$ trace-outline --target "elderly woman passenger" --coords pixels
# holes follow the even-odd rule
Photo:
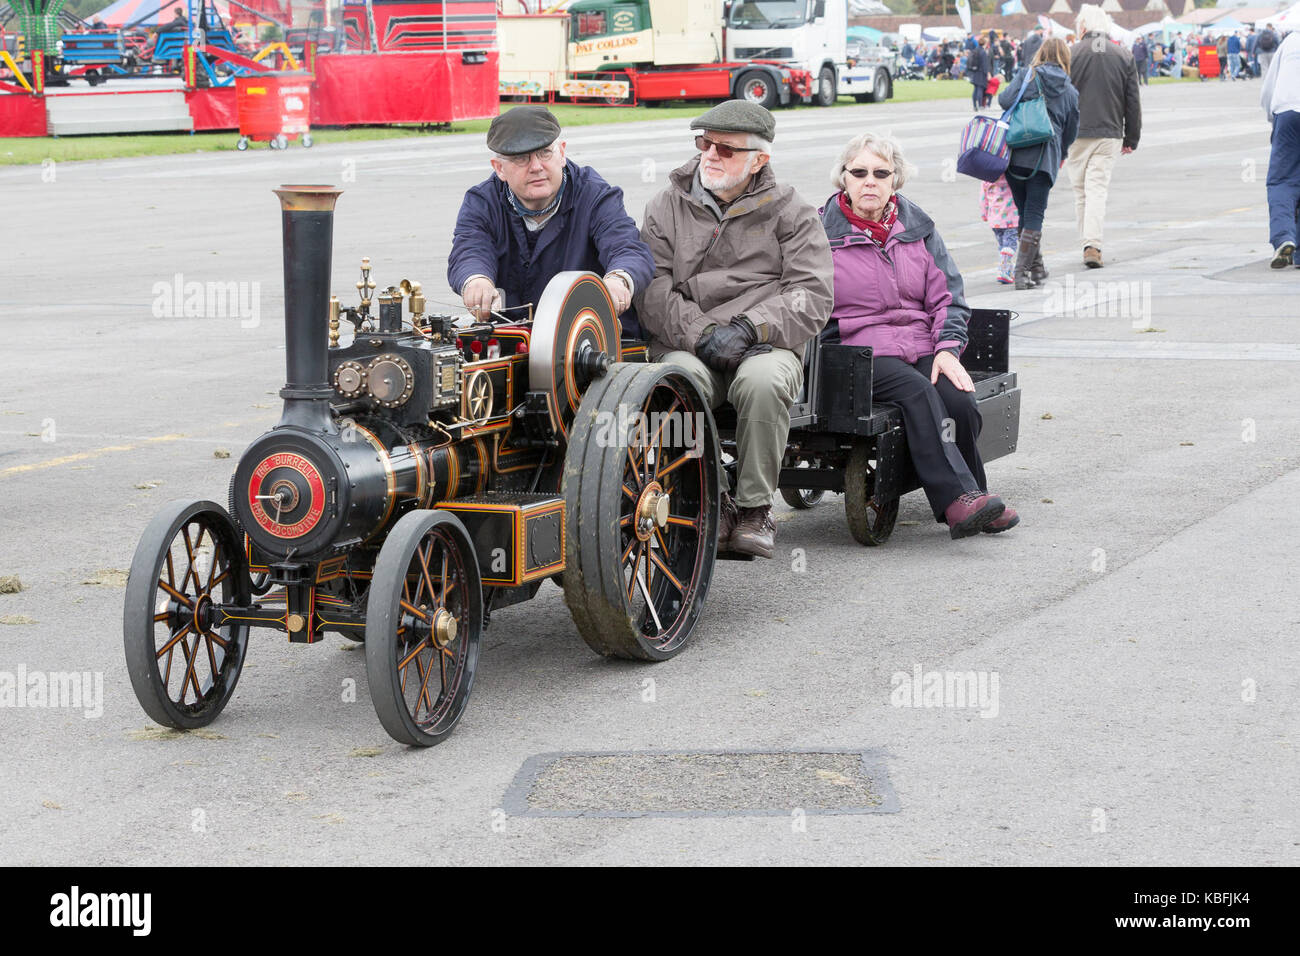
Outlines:
[[[824,338],[846,344],[872,347],[874,355],[873,400],[896,404],[902,410],[909,454],[937,521],[948,524],[952,538],[1006,531],[1019,522],[1015,512],[986,490],[985,471],[976,443],[982,423],[974,397],[973,381],[959,360],[966,343],[969,309],[964,302],[963,282],[930,216],[898,192],[912,171],[897,143],[889,137],[865,133],[848,142],[831,172],[836,192],[820,212],[832,251],[834,270],[834,305]]]

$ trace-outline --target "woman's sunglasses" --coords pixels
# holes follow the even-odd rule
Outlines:
[[[703,135],[696,135],[695,140],[695,147],[703,153],[707,153],[710,147],[716,148],[718,157],[725,160],[732,158],[735,153],[757,151],[757,148],[747,148],[730,146],[716,142]]]
[[[879,180],[884,180],[894,176],[894,171],[890,169],[878,169],[870,170],[861,168],[845,169],[845,172],[857,179],[863,179],[870,175]]]

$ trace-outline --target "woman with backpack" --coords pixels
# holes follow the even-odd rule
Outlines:
[[[1044,40],[1027,69],[1018,70],[999,97],[999,105],[1006,111],[1015,103],[1026,104],[1040,98],[1044,100],[1051,127],[1051,136],[1041,144],[1011,149],[1006,178],[1019,213],[1020,229],[1014,273],[1015,289],[1031,289],[1048,277],[1041,254],[1042,228],[1049,194],[1069,148],[1077,135],[1079,116],[1078,92],[1070,81],[1070,50],[1063,40],[1054,37]]]

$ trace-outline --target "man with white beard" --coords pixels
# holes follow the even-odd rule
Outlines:
[[[737,412],[737,482],[734,500],[724,492],[718,549],[772,558],[776,529],[769,515],[789,432],[789,409],[803,388],[803,348],[826,324],[832,305],[832,261],[828,242],[816,211],[789,186],[777,184],[770,165],[776,121],[764,107],[741,101],[727,101],[694,120],[696,156],[670,175],[670,184],[648,204],[641,234],[656,260],[653,280],[637,295],[636,306],[652,359],[677,364],[689,371],[712,408],[729,401]]]

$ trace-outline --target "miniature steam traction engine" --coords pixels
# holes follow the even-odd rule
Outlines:
[[[210,501],[174,501],[148,525],[133,559],[125,598],[124,641],[132,687],[149,717],[166,726],[195,729],[218,716],[237,684],[252,627],[280,629],[294,642],[313,643],[330,631],[363,643],[372,704],[386,730],[398,741],[427,747],[447,737],[463,714],[473,685],[482,635],[493,610],[532,598],[548,577],[562,586],[580,636],[601,654],[662,661],[682,649],[702,611],[716,555],[720,467],[712,416],[686,372],[673,366],[646,363],[639,343],[623,349],[613,306],[598,276],[568,272],[555,278],[529,315],[478,320],[426,313],[421,286],[407,281],[379,292],[363,259],[359,306],[344,309],[330,291],[333,208],[341,190],[325,186],[287,186],[276,191],[282,205],[287,372],[281,421],[245,449],[230,482],[228,509]]]
[[[406,281],[378,293],[363,259],[359,306],[345,309],[329,293],[333,209],[340,191],[328,186],[282,187],[287,373],[281,422],[246,448],[230,482],[228,509],[210,501],[174,501],[149,524],[135,553],[126,590],[124,637],[130,677],[141,704],[154,721],[181,729],[203,726],[216,718],[236,687],[252,626],[283,630],[293,642],[314,643],[330,630],[364,645],[369,688],[380,722],[395,739],[414,745],[434,745],[454,729],[471,693],[483,631],[493,610],[530,599],[548,577],[562,586],[578,632],[600,654],[662,661],[682,650],[701,614],[717,555],[720,483],[733,477],[721,454],[736,451],[735,411],[723,405],[716,421],[685,369],[645,362],[645,344],[620,340],[614,308],[599,277],[576,271],[555,276],[532,312],[479,319],[427,314],[420,284]],[[918,488],[898,408],[872,405],[872,350],[812,339],[805,353],[805,388],[795,403],[778,485],[791,507],[810,509],[828,491],[843,494],[849,533],[863,545],[882,545],[894,530],[900,496]],[[1008,360],[1010,312],[973,310],[964,362],[974,379],[982,423],[978,447],[986,462],[1016,451],[1021,392]]]

